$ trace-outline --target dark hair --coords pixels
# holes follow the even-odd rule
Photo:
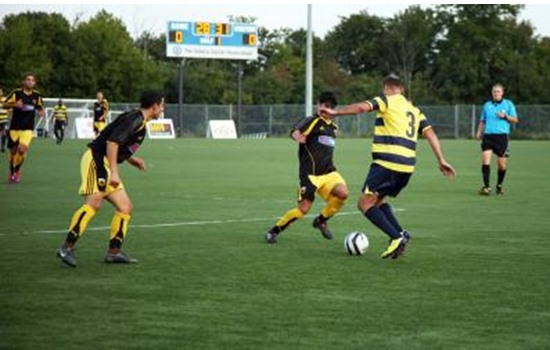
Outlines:
[[[401,80],[398,76],[394,74],[390,74],[384,78],[383,84],[384,86],[388,86],[395,87],[404,88],[404,86]]]
[[[140,107],[145,109],[150,108],[154,105],[162,103],[163,97],[164,99],[164,94],[162,91],[156,90],[149,90],[143,92],[140,99]]]
[[[36,81],[36,75],[32,72],[27,72],[23,74],[23,80],[26,80],[27,78],[27,77],[31,76],[35,78]]]
[[[319,101],[317,101],[321,104],[330,104],[331,108],[333,108],[337,106],[337,100],[336,96],[333,92],[327,91],[323,92],[319,95]]]

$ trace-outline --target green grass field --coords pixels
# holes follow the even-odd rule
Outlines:
[[[149,162],[149,172],[140,173],[126,164],[122,169],[122,178],[135,206],[126,248],[141,264],[126,266],[105,265],[102,260],[108,242],[112,208],[106,203],[80,242],[77,251],[78,266],[75,270],[62,265],[53,252],[64,238],[71,214],[82,203],[77,193],[79,182],[79,161],[85,143],[71,140],[60,147],[49,140],[34,140],[20,185],[6,185],[7,171],[5,154],[1,161],[0,212],[0,349],[405,349],[550,349],[550,185],[550,142],[513,141],[505,196],[478,197],[480,182],[479,143],[474,141],[442,141],[449,162],[455,165],[459,175],[452,183],[440,175],[426,141],[420,142],[418,170],[401,196],[392,202],[403,225],[414,234],[406,255],[395,262],[378,258],[388,240],[355,210],[355,202],[370,162],[370,140],[340,139],[336,155],[336,164],[348,183],[351,195],[342,215],[330,221],[336,240],[326,242],[311,226],[312,217],[297,223],[284,233],[276,247],[264,244],[264,232],[294,203],[297,184],[296,146],[287,139],[223,141],[180,139],[173,141],[146,141],[139,154]],[[372,243],[366,256],[349,257],[343,249],[343,237],[355,229],[366,233]],[[319,212],[322,202],[317,202],[311,214]]]

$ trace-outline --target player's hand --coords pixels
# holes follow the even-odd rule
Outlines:
[[[22,109],[24,108],[24,104],[21,98],[19,101],[18,99],[15,103],[15,107],[21,109]]]
[[[119,174],[115,172],[113,172],[110,177],[109,184],[111,186],[115,188],[116,188],[120,185],[121,181]]]
[[[301,144],[305,144],[306,142],[306,135],[303,135],[299,130],[295,130],[292,134],[292,138],[297,142]]]
[[[137,168],[142,171],[146,171],[147,169],[147,167],[145,162],[143,159],[135,157],[131,157],[132,161],[131,164]]]
[[[443,175],[452,180],[456,176],[456,172],[455,170],[450,164],[443,160],[439,164],[439,169],[443,174]]]
[[[482,138],[482,136],[480,132],[477,132],[476,134],[476,138],[477,140],[481,140]]]

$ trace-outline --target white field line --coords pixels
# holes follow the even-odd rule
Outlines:
[[[267,221],[274,221],[280,219],[280,217],[266,217],[262,218],[252,218],[236,219],[216,220],[194,221],[186,221],[169,223],[147,224],[143,224],[129,225],[131,230],[137,229],[156,228],[171,227],[194,226],[226,224],[239,223],[245,223]],[[45,230],[21,232],[20,234],[26,235],[35,234],[45,234],[66,233],[68,229],[58,229],[56,230]],[[111,226],[103,226],[101,227],[95,227],[87,229],[87,231],[98,231],[109,230]],[[359,214],[358,210],[357,211],[343,212],[334,215],[337,216],[346,216]],[[405,209],[399,208],[394,208],[394,211],[405,211]],[[310,214],[305,217],[312,218],[318,214]],[[7,236],[10,234],[4,233],[0,233],[0,236]]]

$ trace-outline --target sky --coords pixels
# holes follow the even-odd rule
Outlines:
[[[103,8],[124,21],[129,32],[135,38],[145,31],[151,31],[155,33],[165,33],[167,21],[227,21],[228,16],[233,15],[253,16],[257,18],[256,23],[269,29],[288,27],[292,29],[306,28],[307,7],[305,4],[287,5],[263,5],[227,4],[213,5],[209,4],[199,5],[182,4],[178,5],[70,5],[62,5],[22,4],[16,5],[0,4],[0,19],[9,14],[13,14],[28,11],[41,11],[62,13],[72,23],[77,17],[85,21]],[[322,37],[340,21],[340,17],[350,15],[366,9],[369,13],[384,17],[391,17],[395,14],[407,8],[411,4],[366,4],[313,5],[312,18],[313,29],[316,35]],[[528,20],[534,25],[536,34],[550,37],[550,4],[527,4],[519,17],[524,20]]]

